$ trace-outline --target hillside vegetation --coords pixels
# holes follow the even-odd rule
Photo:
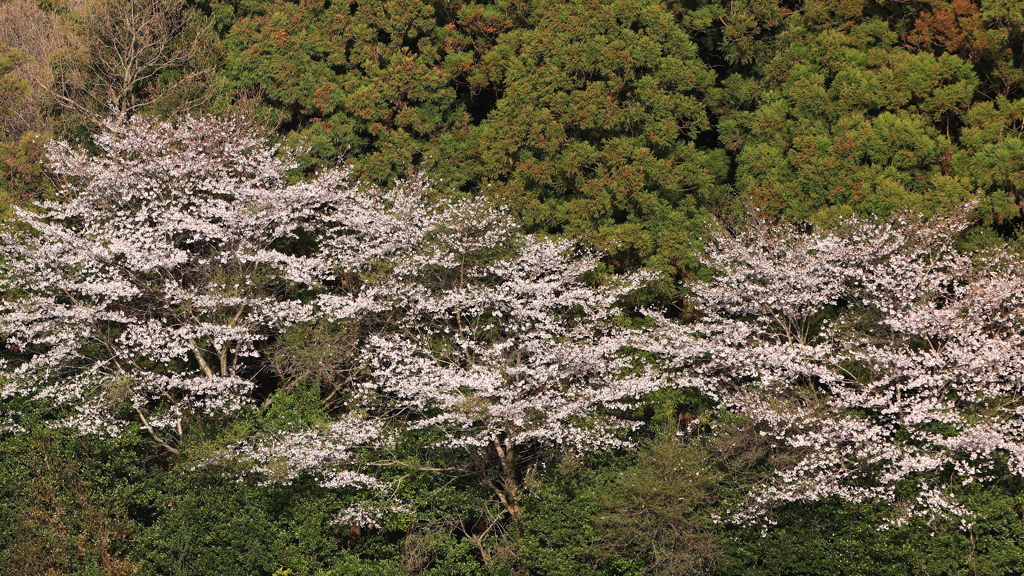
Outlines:
[[[1015,0],[513,0],[477,1],[365,0],[0,0],[0,555],[0,568],[13,574],[349,575],[1010,575],[1024,572],[1024,268],[1020,263],[1024,197],[1024,5]]]

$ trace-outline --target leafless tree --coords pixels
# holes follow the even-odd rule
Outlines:
[[[93,118],[117,114],[130,114],[145,106],[169,105],[180,111],[192,109],[206,100],[210,91],[206,89],[212,76],[213,64],[206,58],[212,37],[208,26],[180,0],[98,0],[85,4],[77,15],[76,42],[54,64],[53,95],[61,106]]]
[[[48,127],[45,110],[49,97],[48,93],[53,81],[51,62],[55,54],[68,50],[71,37],[64,21],[55,13],[43,11],[34,0],[13,0],[0,3],[0,44],[18,53],[19,61],[11,72],[12,76],[23,84],[23,90],[7,91],[4,95],[6,112],[0,120],[0,137],[5,141],[15,140],[26,131],[46,132]]]

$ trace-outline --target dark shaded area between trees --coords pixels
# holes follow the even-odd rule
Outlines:
[[[432,178],[437,196],[483,195],[507,206],[528,232],[566,236],[608,253],[604,264],[617,273],[649,266],[664,278],[639,302],[693,320],[686,284],[709,274],[700,261],[709,221],[741,228],[750,213],[767,222],[828,229],[855,215],[946,214],[975,199],[978,224],[959,239],[963,247],[1016,246],[1024,196],[1024,6],[1013,0],[802,1],[508,0],[469,2],[402,0],[332,1],[6,0],[0,6],[0,210],[50,196],[64,183],[44,166],[46,142],[55,137],[89,145],[100,121],[116,113],[174,119],[189,114],[238,115],[297,155],[294,182],[348,162],[358,179],[383,185],[422,170]],[[663,390],[641,412],[640,449],[579,457],[553,451],[530,455],[545,463],[543,472],[523,478],[522,518],[486,532],[496,510],[489,491],[474,478],[410,471],[399,496],[418,510],[369,527],[332,522],[352,498],[303,479],[289,486],[262,486],[182,465],[137,430],[110,441],[46,427],[47,415],[25,406],[27,435],[0,431],[0,568],[23,574],[251,574],[610,575],[645,574],[1018,574],[1024,571],[1024,486],[1020,477],[1001,470],[989,483],[964,486],[956,496],[980,518],[969,530],[942,518],[878,530],[892,511],[879,504],[830,501],[779,505],[767,531],[722,522],[722,503],[742,496],[786,458],[740,422],[690,437],[687,423],[713,409],[703,397]],[[182,442],[199,455],[262,420],[307,423],[321,417],[321,398],[300,384],[329,377],[304,345],[312,340],[346,346],[356,336],[316,326],[281,337],[265,378],[288,384],[268,412],[196,427]]]

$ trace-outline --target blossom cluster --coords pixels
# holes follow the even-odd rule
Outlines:
[[[896,501],[898,488],[916,490],[922,497],[905,505],[908,513],[927,516],[968,514],[952,497],[953,485],[989,480],[999,465],[1018,475],[1024,472],[1024,369],[1024,270],[1007,254],[996,251],[973,258],[954,249],[954,237],[970,223],[963,213],[950,218],[902,218],[887,222],[852,220],[838,231],[756,227],[740,235],[718,230],[708,251],[708,263],[720,272],[713,280],[691,286],[703,317],[687,326],[663,320],[637,344],[659,355],[668,385],[692,386],[721,401],[726,408],[749,418],[752,425],[780,449],[799,456],[796,463],[778,471],[775,480],[758,487],[735,519],[760,520],[771,503],[836,497],[853,502],[876,500]]]
[[[650,280],[646,273],[597,281],[588,277],[598,265],[598,255],[575,250],[572,243],[522,235],[505,212],[479,200],[462,200],[443,205],[433,218],[420,219],[423,234],[417,243],[391,254],[383,278],[366,280],[379,309],[387,310],[386,319],[361,342],[358,360],[368,373],[351,390],[350,404],[358,406],[368,427],[389,423],[393,429],[438,431],[440,439],[432,449],[469,456],[457,470],[483,477],[507,512],[518,514],[523,467],[539,447],[556,447],[583,452],[630,445],[626,434],[640,423],[615,416],[608,408],[626,408],[660,383],[633,368],[630,357],[623,353],[632,331],[616,326],[617,300]],[[323,474],[323,467],[340,464],[351,468],[382,463],[360,461],[350,449],[352,441],[329,431],[299,432],[263,444],[235,445],[232,457]],[[353,476],[351,484],[369,484]]]
[[[265,377],[267,346],[297,325],[345,325],[347,383],[329,392],[328,420],[306,430],[270,431],[233,443],[205,463],[242,462],[248,475],[284,483],[306,474],[328,487],[386,492],[378,470],[395,465],[472,474],[490,487],[506,513],[519,515],[525,468],[547,447],[582,452],[630,446],[630,433],[640,424],[623,416],[648,394],[663,388],[692,387],[748,420],[756,432],[793,462],[755,490],[734,520],[760,520],[772,503],[829,498],[894,501],[909,488],[917,499],[902,503],[911,515],[967,515],[952,496],[955,483],[985,482],[1000,471],[1024,475],[1024,270],[1004,251],[971,256],[956,250],[953,239],[969,224],[964,212],[949,218],[852,219],[832,231],[755,224],[743,234],[715,230],[705,256],[715,278],[691,285],[698,319],[684,324],[647,310],[652,328],[636,329],[622,319],[622,299],[654,278],[649,273],[603,274],[599,256],[568,241],[523,234],[507,212],[479,199],[430,200],[430,182],[418,177],[384,189],[353,182],[341,167],[296,184],[286,183],[287,161],[234,121],[190,117],[176,124],[114,118],[95,139],[98,155],[59,142],[49,149],[54,171],[67,182],[61,197],[18,212],[18,223],[2,234],[0,330],[13,360],[0,387],[0,398],[25,397],[45,403],[65,424],[86,433],[118,434],[133,419],[166,451],[176,454],[189,423],[264,404],[285,381]],[[403,432],[429,430],[438,463],[375,459]]]
[[[288,326],[318,318],[353,318],[374,309],[374,297],[368,292],[326,290],[342,271],[357,269],[417,240],[419,227],[408,200],[419,197],[425,182],[411,181],[386,192],[353,183],[344,169],[328,171],[309,182],[287,185],[283,176],[290,165],[275,155],[275,149],[231,120],[188,118],[177,124],[114,117],[94,140],[101,152],[98,156],[59,142],[49,148],[52,170],[68,182],[60,197],[17,212],[20,226],[3,233],[0,255],[6,268],[0,283],[9,296],[0,307],[0,327],[9,349],[20,353],[21,360],[0,393],[42,399],[67,412],[67,423],[84,430],[117,434],[126,409],[170,451],[188,418],[231,412],[256,400],[256,378],[261,347]]]
[[[577,250],[572,243],[524,235],[506,212],[478,199],[430,201],[423,178],[400,182],[385,190],[352,182],[342,167],[290,186],[284,176],[290,165],[263,141],[229,120],[190,117],[176,124],[114,118],[95,140],[101,154],[91,154],[61,142],[50,147],[53,170],[70,182],[60,199],[18,212],[21,227],[4,233],[2,255],[8,271],[0,281],[13,296],[0,307],[0,331],[18,360],[0,395],[35,398],[64,413],[63,423],[85,432],[117,433],[134,419],[166,450],[175,453],[190,421],[219,417],[271,397],[260,375],[267,346],[293,325],[326,321],[361,326],[354,381],[329,424],[302,431],[267,433],[235,443],[207,462],[245,462],[250,474],[283,482],[310,473],[328,487],[382,488],[376,477],[361,470],[360,450],[385,445],[386,429],[440,429],[445,449],[471,454],[476,473],[500,472],[492,485],[508,511],[517,510],[520,464],[525,451],[556,444],[580,451],[627,445],[624,433],[637,425],[604,409],[633,401],[652,389],[655,380],[636,374],[623,350],[630,333],[615,324],[617,299],[649,280],[642,274],[596,281],[597,254]]]

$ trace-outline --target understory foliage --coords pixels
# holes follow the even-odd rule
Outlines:
[[[0,492],[13,501],[46,505],[3,508],[5,562],[33,561],[33,573],[262,573],[509,574],[757,573],[770,563],[784,573],[828,571],[780,557],[765,542],[787,542],[796,516],[822,513],[875,547],[858,553],[815,524],[799,527],[814,546],[847,550],[846,574],[890,559],[907,573],[1011,572],[1024,561],[1024,550],[997,542],[1019,536],[1024,452],[1021,315],[1024,273],[1009,250],[997,248],[970,254],[956,248],[974,204],[949,217],[848,218],[831,229],[771,223],[756,213],[743,228],[711,228],[703,280],[688,283],[690,306],[684,311],[635,307],[636,294],[660,278],[649,272],[615,273],[600,254],[563,239],[524,233],[509,212],[479,197],[438,197],[429,179],[413,177],[386,188],[356,182],[345,167],[326,168],[293,185],[285,175],[294,164],[240,122],[199,116],[162,123],[139,117],[106,120],[93,154],[68,142],[50,145],[51,170],[64,182],[56,197],[19,210],[3,235],[0,319],[6,364],[0,383],[1,441],[16,449],[0,470]],[[964,553],[945,567],[911,552],[924,530],[937,534]],[[54,481],[88,469],[98,483]],[[981,546],[998,556],[979,562]],[[33,446],[52,459],[32,460]]]

